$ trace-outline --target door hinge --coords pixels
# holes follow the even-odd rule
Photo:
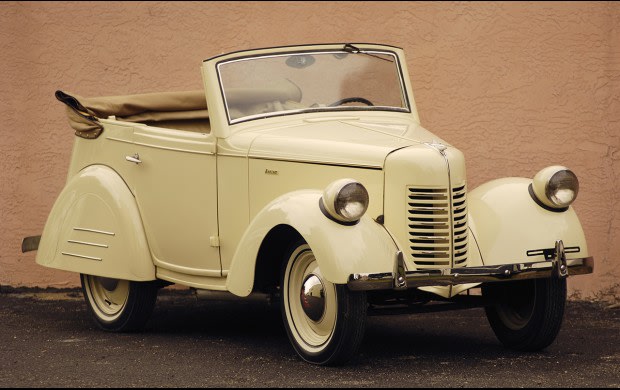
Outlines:
[[[210,239],[210,246],[213,247],[219,247],[220,245],[220,243],[219,236],[211,236]]]

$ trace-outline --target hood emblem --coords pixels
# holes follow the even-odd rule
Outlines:
[[[445,154],[445,151],[448,147],[445,145],[441,143],[433,141],[432,143],[426,142],[428,143],[423,143],[426,145],[435,149],[441,153],[442,155]]]

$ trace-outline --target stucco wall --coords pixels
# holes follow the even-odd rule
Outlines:
[[[53,203],[64,185],[73,139],[60,104],[52,96],[57,88],[89,96],[202,88],[199,68],[203,59],[224,52],[254,47],[321,42],[380,42],[403,47],[408,54],[408,64],[422,124],[461,149],[467,157],[469,188],[500,176],[531,176],[546,165],[561,164],[571,167],[580,178],[581,192],[575,205],[597,263],[595,275],[570,279],[572,297],[611,299],[620,297],[618,254],[620,250],[620,3],[455,3],[359,2],[279,3],[266,2],[146,3],[59,3],[0,3],[0,213],[0,285],[69,287],[79,285],[77,276],[36,266],[33,253],[20,254],[21,237],[40,233]]]

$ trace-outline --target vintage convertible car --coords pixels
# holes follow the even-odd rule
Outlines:
[[[326,44],[251,50],[218,56],[203,62],[204,90],[95,98],[84,98],[58,91],[56,97],[67,105],[67,112],[76,136],[66,185],[56,201],[41,236],[24,239],[23,251],[38,249],[36,262],[44,266],[80,273],[85,299],[98,326],[109,331],[128,331],[142,329],[154,308],[158,288],[170,283],[190,286],[200,292],[244,297],[261,294],[279,302],[290,341],[301,358],[314,364],[341,364],[354,355],[362,340],[368,314],[421,312],[483,306],[497,338],[509,348],[528,351],[546,348],[558,335],[564,312],[567,276],[592,273],[593,267],[582,228],[571,205],[580,188],[575,174],[564,166],[545,167],[533,178],[502,178],[468,191],[464,157],[459,150],[420,126],[402,49],[377,44]]]

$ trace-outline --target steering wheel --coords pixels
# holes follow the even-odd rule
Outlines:
[[[344,98],[332,103],[327,106],[332,107],[333,107],[345,104],[350,103],[356,102],[365,104],[369,106],[375,106],[372,102],[367,99],[360,97],[350,97],[348,98]]]

